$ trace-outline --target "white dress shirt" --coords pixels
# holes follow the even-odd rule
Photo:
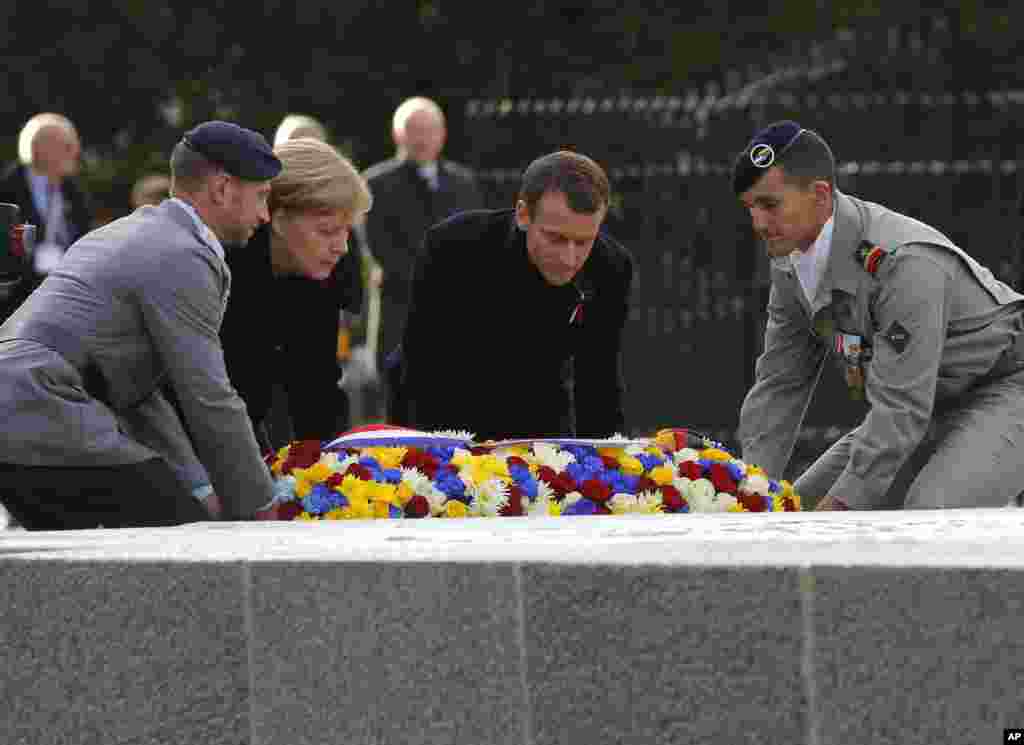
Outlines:
[[[834,213],[825,224],[813,244],[805,252],[795,251],[790,254],[790,260],[796,272],[808,302],[812,305],[818,287],[825,273],[831,248],[834,225]]]

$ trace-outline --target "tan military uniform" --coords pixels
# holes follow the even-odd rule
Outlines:
[[[1024,299],[932,227],[882,207],[835,191],[835,230],[825,274],[810,304],[789,261],[774,261],[765,350],[757,362],[756,381],[743,403],[739,432],[745,459],[779,475],[785,467],[827,356],[833,356],[844,369],[852,394],[862,391],[871,407],[862,424],[842,438],[796,482],[798,492],[807,497],[837,496],[853,508],[1004,506],[1024,490]]]

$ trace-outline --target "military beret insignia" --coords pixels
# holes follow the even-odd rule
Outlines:
[[[874,275],[876,274],[882,262],[888,254],[886,250],[867,241],[862,241],[856,253],[858,260],[869,274]]]
[[[757,132],[737,158],[733,170],[733,191],[738,195],[746,191],[754,185],[767,169],[782,162],[785,153],[796,141],[805,130],[795,121],[785,120],[771,124]]]
[[[898,353],[902,353],[906,348],[911,338],[910,332],[901,324],[897,321],[894,321],[883,335],[883,336],[893,347]]]

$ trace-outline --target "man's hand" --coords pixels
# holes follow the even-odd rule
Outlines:
[[[205,497],[202,501],[210,515],[212,519],[217,520],[221,518],[222,512],[222,505],[218,495],[212,491],[208,496]]]
[[[818,502],[815,508],[815,511],[845,511],[849,509],[845,502],[840,498],[833,496],[826,496]]]

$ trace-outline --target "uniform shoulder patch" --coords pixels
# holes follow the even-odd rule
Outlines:
[[[881,247],[865,240],[863,240],[856,251],[856,257],[866,271],[871,275],[875,275],[889,252]]]
[[[901,324],[897,321],[894,321],[883,335],[883,336],[898,353],[902,354],[910,341],[911,337],[910,332]]]

